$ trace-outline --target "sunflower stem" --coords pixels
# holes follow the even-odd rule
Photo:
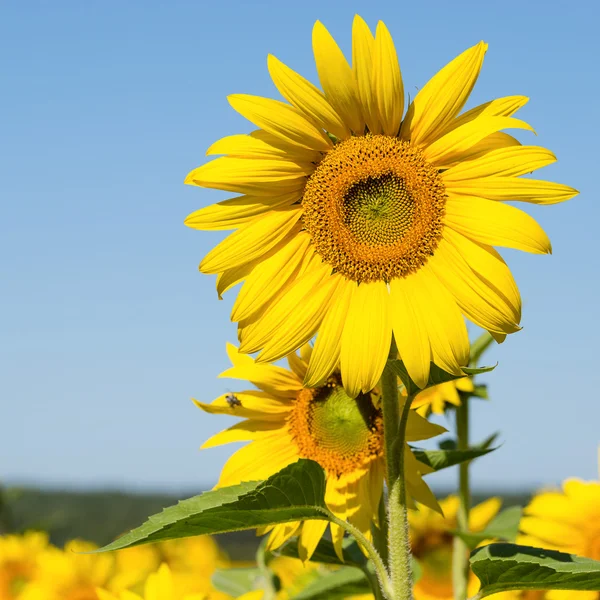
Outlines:
[[[411,403],[414,396],[408,396],[400,412],[397,375],[387,363],[382,376],[382,381],[384,436],[388,493],[388,563],[391,576],[392,600],[413,600],[412,589],[413,583],[406,496],[406,486],[404,468],[404,454],[406,446],[406,429]],[[394,360],[398,357],[395,341],[392,341],[388,360]]]
[[[465,542],[459,537],[455,535],[453,547],[453,591],[455,600],[467,600],[468,596],[469,564],[469,549]],[[457,516],[458,531],[469,531],[469,514],[471,502],[469,470],[469,462],[464,462],[459,464],[459,506]],[[466,450],[469,446],[469,394],[461,394],[461,403],[456,409],[457,446],[459,450]]]
[[[377,576],[378,586],[373,586],[374,581],[372,577],[368,577],[377,598],[381,591],[386,599],[391,600],[395,598],[392,594],[391,582],[385,565],[379,554],[373,545],[361,531],[346,520],[337,517],[329,511],[326,512],[328,519],[342,528],[356,540],[361,546],[370,560]]]

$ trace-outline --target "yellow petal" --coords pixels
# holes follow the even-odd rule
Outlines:
[[[401,137],[410,141],[415,145],[420,146],[435,140],[448,124],[459,114],[470,94],[479,74],[487,48],[487,44],[481,42],[464,52],[444,67],[418,92],[410,107],[402,126]]]
[[[384,23],[380,21],[377,26],[373,62],[373,85],[376,92],[378,113],[384,135],[396,136],[399,131],[404,109],[404,89],[398,59],[392,37]]]
[[[307,370],[307,365],[298,355],[295,351],[288,354],[287,358],[288,364],[293,373],[301,380],[303,380],[306,374]]]
[[[418,305],[420,294],[418,289],[419,281],[417,277],[407,276],[409,277],[392,279],[390,285],[391,303],[390,307],[394,336],[400,356],[411,378],[419,388],[423,388],[427,385],[430,371],[431,349],[426,327],[422,319]]]
[[[407,486],[407,490],[411,498],[439,513],[442,514],[442,510],[439,505],[435,496],[422,478],[422,475],[430,472],[430,468],[418,461],[408,446],[405,449],[405,474]]]
[[[503,289],[502,284],[506,285],[502,279],[490,281],[473,270],[469,263],[471,254],[476,255],[476,250],[482,248],[461,235],[447,228],[434,256],[429,259],[428,264],[454,297],[464,314],[474,323],[491,332],[504,333],[512,333],[519,330],[520,311],[516,311],[511,301],[506,297],[511,295],[511,288]]]
[[[280,249],[260,262],[246,279],[238,294],[232,309],[231,317],[232,321],[240,321],[251,317],[276,295],[281,289],[288,285],[288,281],[292,280],[297,277],[300,266],[308,250],[310,243],[310,237],[305,232],[301,232],[290,240]]]
[[[357,287],[355,282],[344,280],[339,287],[335,301],[331,303],[319,329],[304,382],[305,387],[318,387],[329,377],[338,365],[341,347],[341,339],[344,326],[348,316],[348,311],[353,294]]]
[[[503,132],[496,132],[487,136],[483,139],[472,146],[460,152],[454,153],[443,161],[438,161],[437,166],[441,169],[446,169],[468,161],[477,159],[487,155],[490,152],[499,149],[521,146],[520,142],[512,136]]]
[[[465,322],[455,300],[426,263],[419,272],[421,298],[420,307],[422,317],[426,320],[426,326],[431,347],[433,361],[444,370],[455,375],[463,374],[461,367],[468,365],[470,353],[470,345]]]
[[[350,396],[355,397],[361,392],[368,392],[375,387],[381,375],[389,353],[392,332],[389,306],[390,300],[386,284],[382,281],[373,283],[363,283],[357,287],[352,297],[345,326],[342,336],[340,358],[341,373],[344,387]]]
[[[333,38],[321,22],[317,21],[314,25],[312,39],[314,55],[319,79],[327,99],[350,129],[357,134],[363,134],[364,125],[359,106],[357,86],[352,71],[339,47]]]
[[[473,182],[478,179],[494,176],[512,177],[526,174],[555,162],[556,158],[554,154],[545,148],[534,146],[523,146],[519,145],[496,149],[479,158],[458,164],[440,174],[447,188],[451,190],[465,182]]]
[[[324,132],[320,130],[311,123],[294,108],[280,101],[262,97],[243,94],[228,95],[228,101],[236,111],[259,127],[284,141],[306,149],[326,152],[334,145]]]
[[[186,184],[218,189],[250,195],[267,196],[275,196],[296,191],[303,190],[307,175],[311,174],[314,169],[312,165],[308,166],[290,161],[274,159],[249,159],[222,157],[211,161],[194,170],[188,174],[185,180]]]
[[[212,403],[208,404],[193,399],[194,404],[199,408],[204,411],[211,414],[224,414],[249,419],[282,420],[286,417],[290,410],[290,402],[284,398],[280,397],[274,397],[264,392],[252,390],[239,392],[229,392],[218,397]]]
[[[520,120],[510,117],[494,117],[482,116],[451,131],[423,149],[423,155],[428,161],[438,165],[451,161],[458,155],[464,152],[488,136],[503,129],[511,128],[524,129],[533,131],[530,125]]]
[[[289,102],[311,122],[317,127],[333,134],[340,139],[345,139],[350,136],[350,131],[342,119],[336,112],[320,90],[307,80],[291,69],[272,55],[268,55],[268,69],[275,85],[284,98]]]
[[[222,272],[218,274],[216,281],[216,287],[218,294],[219,300],[223,300],[222,295],[241,281],[251,272],[254,266],[254,261],[229,269],[226,269]]]
[[[497,497],[492,497],[477,505],[471,509],[469,516],[469,529],[476,532],[483,530],[498,513],[502,504],[502,500]]]
[[[320,540],[324,533],[327,526],[327,521],[323,519],[324,520],[312,520],[304,521],[302,527],[298,544],[299,557],[304,562],[310,559],[314,552]]]
[[[543,542],[546,542],[554,546],[563,546],[578,545],[583,543],[582,533],[578,528],[568,524],[563,521],[552,521],[535,517],[524,516],[521,520],[519,528],[526,535],[534,536]]]
[[[295,398],[296,392],[302,389],[302,384],[294,374],[283,368],[275,365],[265,364],[259,364],[252,361],[252,364],[238,365],[231,368],[219,374],[218,378],[233,378],[246,380],[258,387],[268,394],[281,398]]]
[[[254,441],[238,450],[231,456],[223,467],[217,487],[222,487],[239,484],[243,481],[259,481],[267,478],[292,463],[298,460],[297,448],[289,436],[277,433]],[[270,460],[264,460],[267,455]]]
[[[263,196],[241,196],[217,203],[191,213],[184,221],[185,225],[191,228],[199,230],[225,230],[234,229],[249,222],[257,216],[282,207],[290,206],[302,198],[299,191],[271,197]]]
[[[330,268],[326,265],[320,265],[313,268],[287,288],[276,303],[272,305],[256,322],[254,326],[248,329],[241,346],[244,352],[253,353],[264,347],[268,344],[271,349],[277,345],[277,352],[283,352],[280,357],[298,348],[313,336],[325,312],[329,298],[328,294],[336,287],[339,278],[330,276]],[[289,345],[292,337],[297,345]]]
[[[366,23],[359,15],[355,15],[353,23],[352,36],[352,50],[353,54],[352,69],[356,83],[358,96],[361,107],[361,111],[370,132],[374,134],[380,134],[382,130],[379,122],[376,91],[373,81],[373,59],[375,39]]]
[[[452,185],[452,191],[457,194],[465,194],[482,197],[492,200],[529,202],[537,204],[555,204],[569,199],[580,193],[575,189],[567,185],[541,180],[499,176],[497,177],[486,177],[481,179],[465,180]]]
[[[517,249],[532,253],[543,254],[551,254],[551,244],[549,238],[538,223],[526,213],[512,206],[476,197],[464,196],[458,197],[450,195],[447,202],[445,220],[447,226],[472,239],[481,243]]]
[[[430,439],[431,438],[446,432],[447,429],[439,425],[432,423],[420,415],[414,410],[410,410],[408,420],[406,434],[406,441],[411,442]]]
[[[324,271],[314,271],[299,280],[261,319],[261,329],[262,335],[261,344],[262,350],[256,359],[265,362],[277,360],[307,343],[316,333],[331,303],[336,296],[337,290],[342,280],[341,276],[329,275],[330,269],[327,265]],[[269,332],[265,339],[265,332]]]
[[[272,435],[274,430],[280,429],[286,425],[284,420],[276,421],[264,419],[256,419],[252,420],[246,420],[236,424],[212,436],[202,444],[201,449],[206,449],[234,442],[241,442],[259,439],[263,437]],[[200,407],[201,403],[195,403]]]
[[[286,523],[275,525],[269,537],[266,548],[269,552],[275,550],[285,543],[289,539],[297,534],[303,522],[289,522],[291,523]]]
[[[482,115],[489,116],[502,116],[509,117],[514,114],[528,102],[529,98],[518,95],[499,98],[480,105],[469,110],[459,116],[450,123],[444,133],[446,133]]]
[[[224,137],[211,145],[206,152],[207,156],[223,154],[233,157],[251,159],[256,158],[285,159],[300,163],[312,163],[320,158],[319,152],[298,147],[292,144],[287,144],[277,137],[263,130],[258,130],[248,134],[238,134]]]
[[[295,229],[299,228],[298,221],[302,213],[299,207],[291,207],[269,213],[258,217],[231,234],[208,253],[200,264],[200,270],[204,273],[215,273],[247,263],[266,253],[289,235]]]

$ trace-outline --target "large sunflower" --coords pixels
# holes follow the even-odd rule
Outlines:
[[[511,116],[528,101],[524,96],[510,96],[487,102],[460,115],[478,76],[487,47],[482,41],[459,55],[422,87],[404,114],[405,94],[394,43],[385,25],[380,21],[374,37],[362,18],[355,16],[352,39],[352,68],[325,27],[318,21],[313,28],[313,48],[322,91],[273,56],[268,57],[269,73],[286,102],[238,93],[227,98],[234,109],[260,128],[250,134],[224,137],[209,148],[207,155],[224,155],[190,172],[185,183],[243,194],[192,213],[185,221],[191,228],[210,230],[238,229],[207,254],[200,266],[201,272],[218,274],[217,289],[220,294],[244,279],[231,315],[239,324],[240,351],[247,353],[259,352],[259,363],[279,359],[318,335],[305,383],[312,387],[322,384],[340,362],[343,382],[350,396],[371,390],[379,381],[393,333],[401,356],[415,382],[422,388],[427,381],[431,361],[457,376],[469,358],[469,343],[463,315],[501,340],[520,329],[521,305],[519,292],[508,267],[492,245],[545,254],[551,251],[550,239],[529,215],[501,200],[549,204],[566,200],[578,192],[564,185],[520,177],[557,160],[548,149],[523,145],[501,129],[532,129],[528,124]]]
[[[347,519],[369,538],[371,523],[376,521],[384,480],[383,433],[378,391],[374,390],[358,394],[355,399],[348,396],[341,384],[339,373],[334,372],[323,386],[309,389],[303,385],[312,350],[308,343],[301,348],[300,355],[293,353],[288,356],[290,370],[271,364],[258,363],[229,344],[227,350],[233,366],[219,376],[247,380],[260,389],[224,394],[209,404],[196,401],[197,406],[208,413],[227,414],[246,419],[217,434],[204,443],[203,449],[231,442],[252,441],[231,456],[224,466],[217,487],[228,486],[244,481],[265,479],[300,458],[312,459],[322,466],[326,474],[326,504],[340,519]],[[323,519],[277,525],[270,528],[269,547],[275,548],[294,535],[299,535],[299,547],[303,560],[311,556],[327,525]],[[420,476],[431,471],[408,450],[405,454],[406,474],[409,496],[433,509],[439,510],[436,499]],[[407,442],[428,439],[446,430],[430,423],[414,411],[410,411],[407,429]],[[331,533],[337,552],[341,552],[343,529],[331,523]]]

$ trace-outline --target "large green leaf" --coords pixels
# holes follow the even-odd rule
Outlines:
[[[333,543],[326,539],[322,538],[319,542],[311,558],[311,562],[318,562],[327,564],[351,566],[359,568],[365,568],[367,563],[367,558],[361,550],[356,542],[351,538],[347,538],[343,539],[342,552],[344,560],[343,563],[336,554]],[[297,539],[293,538],[278,549],[276,554],[294,558],[299,558]]]
[[[515,540],[518,533],[520,520],[522,515],[522,508],[519,506],[514,506],[506,509],[499,513],[482,531],[474,532],[465,532],[455,531],[454,534],[463,539],[469,548],[473,549],[480,543],[485,540],[490,540],[494,539],[512,542]]]
[[[99,551],[115,550],[150,542],[204,534],[212,534],[243,530],[274,524],[309,519],[328,519],[330,514],[324,502],[325,478],[323,470],[316,462],[303,459],[287,467],[263,482],[250,482],[207,492],[179,503],[149,518],[147,522],[106,546]]]
[[[505,543],[496,543],[477,549],[472,553],[470,562],[472,570],[481,581],[481,589],[476,598],[480,599],[499,592],[514,590],[577,590],[600,591],[600,562],[586,558],[555,551]]]
[[[495,448],[472,447],[465,450],[452,449],[448,450],[426,450],[411,447],[412,452],[419,461],[429,466],[437,471],[483,456],[495,450]]]
[[[457,376],[446,372],[431,362],[429,379],[426,388],[443,383],[459,379],[467,375],[475,375],[492,371],[496,365],[492,366],[476,368],[472,367],[465,367],[461,370],[465,373]],[[421,390],[411,379],[405,366],[401,360],[389,360],[388,365],[393,369],[395,373],[402,381],[409,395],[417,394]]]
[[[339,569],[326,574],[313,581],[299,593],[293,596],[291,600],[341,600],[353,595],[372,593],[371,587],[364,573],[353,567],[343,567]]]

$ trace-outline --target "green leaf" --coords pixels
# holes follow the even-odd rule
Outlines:
[[[489,347],[494,341],[493,337],[485,330],[471,345],[470,354],[470,365],[477,364],[483,354]]]
[[[495,450],[495,448],[488,448],[474,447],[464,450],[424,450],[411,447],[412,452],[419,461],[429,466],[437,471],[483,456]]]
[[[520,520],[522,515],[522,508],[518,506],[514,506],[506,509],[499,513],[487,526],[484,530],[476,532],[463,532],[457,531],[451,532],[464,540],[471,550],[480,543],[485,540],[495,539],[513,542],[518,534]]]
[[[255,589],[262,588],[261,582],[264,578],[264,574],[260,568],[252,567],[240,568],[217,569],[211,579],[213,586],[218,590],[233,597],[237,597]]]
[[[514,590],[575,590],[600,591],[600,562],[591,559],[554,551],[505,543],[495,543],[475,550],[471,556],[470,563],[473,571],[481,581],[481,589],[476,598],[483,598],[498,592]]]
[[[488,393],[487,386],[483,384],[480,385],[476,385],[474,386],[474,390],[471,392],[467,394],[471,396],[472,397],[474,397],[482,399],[487,400],[489,399],[489,395]]]
[[[350,566],[360,568],[365,568],[368,560],[357,544],[352,538],[345,538],[342,545],[343,563],[338,557],[335,551],[333,543],[326,539],[322,538],[318,544],[310,560],[312,562],[318,562],[328,564]],[[299,558],[297,538],[293,538],[287,542],[277,550],[277,554],[293,558]]]
[[[309,519],[328,519],[330,514],[324,502],[325,478],[322,468],[314,461],[302,459],[280,471],[263,482],[247,482],[234,486],[214,490],[178,503],[151,517],[144,524],[97,551],[114,550],[156,541],[205,534],[212,534],[249,529],[274,524]]]
[[[364,573],[353,567],[342,567],[342,568],[322,576],[312,582],[299,593],[293,596],[291,600],[341,600],[356,594],[364,594],[371,593],[372,591]]]
[[[428,383],[424,389],[446,382],[460,379],[466,375],[474,375],[489,372],[495,369],[496,365],[478,368],[468,367],[463,367],[463,374],[457,376],[446,372],[433,363],[430,363],[430,373]],[[395,360],[389,360],[387,364],[392,368],[396,375],[400,378],[406,389],[408,395],[416,394],[422,390],[412,381],[404,364],[401,360],[393,359]]]

